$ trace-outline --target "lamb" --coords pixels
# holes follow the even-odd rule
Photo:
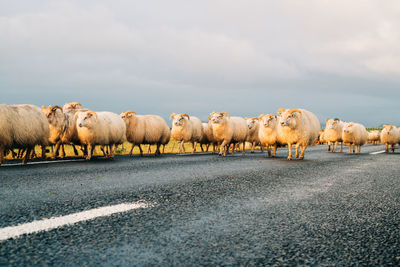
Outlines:
[[[274,114],[268,114],[266,115],[262,114],[258,117],[259,121],[259,129],[258,134],[260,142],[262,147],[266,146],[267,147],[267,151],[269,158],[271,155],[271,146],[273,146],[273,150],[272,157],[275,157],[278,145],[277,134],[278,117]]]
[[[368,133],[368,142],[370,143],[374,143],[372,144],[377,145],[380,141],[380,139],[381,131],[377,130],[375,130]]]
[[[238,143],[242,143],[243,147],[242,154],[243,156],[245,153],[245,143],[248,133],[248,129],[246,121],[240,117],[232,117],[226,112],[213,112],[210,114],[211,118],[211,123],[214,137],[216,141],[220,146],[219,156],[220,155],[226,156],[229,148],[232,143],[233,145],[233,149],[232,153],[234,152],[235,144]]]
[[[111,146],[110,157],[113,158],[115,154],[115,148],[126,140],[126,125],[119,115],[111,112],[95,112],[90,110],[88,111],[79,111],[73,116],[76,118],[77,132],[80,143],[87,146],[87,154],[85,158],[90,161],[95,145],[105,146]]]
[[[383,130],[382,130],[380,135],[380,139],[383,144],[385,144],[385,152],[388,153],[389,151],[389,146],[391,146],[391,152],[394,152],[396,144],[399,143],[400,139],[400,133],[398,128],[394,125],[383,125]]]
[[[251,143],[251,153],[254,153],[255,151],[255,147],[256,145],[260,145],[259,132],[259,120],[257,117],[253,117],[251,118],[246,118],[245,117],[248,128],[248,134],[246,140],[247,142]],[[261,146],[261,149],[263,153],[263,146]]]
[[[299,147],[301,150],[300,159],[304,159],[304,153],[308,145],[313,145],[318,137],[320,129],[320,125],[319,121],[315,115],[309,111],[302,109],[292,109],[286,110],[282,108],[278,110],[279,118],[279,123],[277,128],[278,136],[278,142],[284,145],[288,145],[288,160],[292,160],[292,153],[291,149],[293,144],[297,145],[296,146],[296,150],[295,157],[299,159]]]
[[[192,153],[195,153],[197,144],[200,142],[203,135],[203,126],[199,118],[192,116],[191,118],[187,113],[179,114],[173,113],[170,115],[170,119],[173,118],[172,126],[171,135],[175,140],[179,142],[179,153],[185,153],[184,144],[186,142],[192,143],[193,149]]]
[[[332,152],[336,152],[337,150],[337,146],[339,142],[341,143],[341,147],[340,152],[344,151],[343,150],[342,134],[343,128],[343,122],[339,121],[341,120],[337,118],[333,119],[326,119],[326,126],[324,132],[324,138],[325,140],[328,144],[328,151],[330,151],[330,147],[332,143]]]
[[[349,123],[344,123],[342,135],[342,140],[343,142],[348,144],[349,146],[349,153],[352,153],[351,149],[353,145],[353,153],[360,153],[361,151],[361,146],[367,143],[368,135],[368,133],[366,129],[363,125],[358,123],[351,122]]]
[[[27,149],[23,160],[23,164],[27,163],[32,152],[37,144],[42,146],[42,158],[45,158],[45,148],[49,143],[48,139],[50,134],[48,123],[46,118],[41,109],[33,105],[23,104],[25,105],[12,105],[0,104],[0,165],[3,164],[5,151],[15,148]]]
[[[160,149],[161,144],[165,149],[165,145],[169,142],[171,133],[169,128],[165,121],[159,116],[155,115],[136,115],[136,112],[132,111],[121,112],[120,116],[125,123],[126,127],[126,133],[127,141],[132,142],[132,147],[129,154],[131,157],[132,155],[133,148],[137,145],[140,151],[140,155],[143,156],[143,151],[140,144],[149,144],[149,148],[150,150],[150,145],[154,144],[158,145],[155,154],[156,155],[161,154]]]

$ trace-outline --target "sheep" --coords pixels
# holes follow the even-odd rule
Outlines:
[[[226,112],[213,112],[209,115],[211,116],[211,122],[213,133],[215,140],[220,146],[219,156],[226,156],[230,145],[233,144],[233,148],[232,153],[234,152],[235,144],[238,143],[242,143],[243,147],[242,154],[243,156],[245,153],[245,143],[248,133],[248,128],[245,119],[238,117],[232,117]]]
[[[266,114],[268,115],[261,114],[258,118],[259,123],[259,127],[258,136],[262,147],[267,147],[267,152],[269,157],[271,156],[271,152],[270,150],[273,145],[273,150],[272,157],[275,157],[278,145],[279,145],[277,141],[277,122],[278,124],[277,116],[274,114]]]
[[[12,105],[0,104],[0,165],[3,164],[5,151],[15,148],[27,149],[23,160],[23,164],[27,163],[30,157],[32,151],[35,147],[35,145],[41,145],[42,149],[42,158],[45,158],[45,147],[47,146],[50,133],[47,120],[41,109],[33,105],[24,104],[22,105]]]
[[[326,119],[326,126],[324,132],[324,138],[328,145],[328,151],[330,151],[330,147],[332,143],[332,152],[336,152],[338,143],[340,142],[341,144],[340,152],[344,151],[343,150],[342,134],[343,128],[343,122],[339,120],[341,119],[336,118],[334,119]]]
[[[63,107],[63,109],[62,109],[64,113],[75,113],[77,109],[82,109],[82,105],[78,102],[72,102],[70,103],[66,103]]]
[[[342,135],[342,141],[347,144],[349,145],[349,154],[352,153],[351,149],[353,145],[353,153],[360,153],[361,151],[361,146],[367,143],[368,135],[368,133],[366,129],[363,125],[358,123],[351,122],[349,123],[344,123]]]
[[[130,151],[129,155],[132,156],[133,148],[137,145],[140,151],[140,155],[143,156],[143,151],[140,144],[149,144],[149,148],[150,150],[150,145],[154,144],[158,145],[155,154],[156,155],[161,154],[160,149],[161,144],[165,149],[165,145],[169,142],[171,133],[169,128],[165,121],[159,116],[155,115],[136,115],[136,112],[129,110],[131,111],[122,112],[120,116],[125,123],[126,127],[126,133],[127,141],[132,142],[132,147]]]
[[[96,145],[107,146],[107,145],[111,146],[110,157],[113,158],[115,154],[115,150],[116,146],[126,141],[126,125],[119,115],[111,112],[95,112],[91,110],[87,111],[79,111],[75,113],[74,118],[76,118],[77,133],[80,143],[87,146],[86,160],[90,160],[93,152],[93,150]]]
[[[370,143],[374,143],[372,144],[377,145],[379,143],[380,139],[381,131],[377,130],[375,130],[368,133],[368,142]]]
[[[248,141],[251,145],[251,153],[254,153],[255,151],[255,147],[256,145],[260,145],[259,132],[260,125],[259,122],[259,118],[255,117],[251,117],[253,118],[246,118],[245,117],[248,128],[248,134],[246,140],[247,143]],[[263,153],[263,146],[261,146],[261,150]]]
[[[388,153],[389,151],[389,146],[391,146],[391,152],[394,152],[396,144],[399,143],[400,139],[400,134],[399,130],[396,126],[392,125],[383,125],[383,129],[380,134],[380,139],[383,144],[385,144],[385,152]]]
[[[185,153],[184,144],[186,142],[191,142],[193,147],[192,153],[195,153],[197,144],[200,142],[203,135],[203,126],[199,118],[192,116],[191,118],[187,113],[180,114],[172,113],[170,116],[170,121],[173,117],[171,135],[174,139],[179,142],[179,153]]]
[[[299,159],[299,147],[301,150],[300,159],[304,159],[304,153],[308,145],[313,145],[318,136],[320,129],[320,125],[319,121],[315,115],[309,111],[302,109],[292,109],[286,110],[282,108],[278,110],[279,120],[277,129],[278,137],[278,142],[284,145],[288,145],[288,160],[292,160],[292,153],[291,149],[293,144],[297,145],[296,146],[296,150],[295,157]]]
[[[320,130],[319,133],[318,137],[316,141],[316,144],[325,144],[326,142],[325,138],[324,137],[324,130]],[[328,150],[330,150],[330,146],[329,144]]]

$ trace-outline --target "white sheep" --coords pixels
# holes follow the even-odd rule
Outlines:
[[[171,133],[169,128],[165,121],[159,116],[155,115],[136,115],[136,112],[132,111],[121,112],[120,116],[124,121],[126,125],[126,133],[127,141],[132,142],[132,147],[129,154],[132,155],[133,149],[136,145],[139,147],[141,157],[143,155],[143,151],[140,144],[149,144],[149,149],[151,144],[156,144],[157,148],[155,154],[157,155],[161,154],[160,149],[161,144],[165,147],[165,145],[169,142]]]
[[[49,126],[46,118],[41,109],[33,105],[12,105],[0,104],[0,164],[4,162],[5,151],[16,148],[26,149],[26,153],[22,163],[26,164],[30,157],[31,153],[34,149],[36,145],[40,145],[42,148],[42,158],[45,158],[45,148],[49,142]]]
[[[246,118],[245,117],[248,128],[248,132],[246,140],[247,143],[248,141],[251,145],[251,153],[254,153],[255,151],[255,147],[256,145],[260,145],[259,132],[260,125],[259,122],[259,118],[255,117],[251,117],[253,118]],[[261,146],[261,150],[263,153],[263,146]]]
[[[197,144],[201,141],[203,134],[203,126],[199,118],[192,116],[190,117],[187,113],[180,114],[172,113],[169,117],[173,119],[172,124],[171,135],[173,139],[179,142],[179,153],[185,153],[184,144],[186,142],[192,143],[193,149],[192,153],[195,153]]]
[[[272,157],[275,157],[278,145],[277,133],[278,119],[276,115],[274,114],[268,114],[266,115],[262,114],[258,117],[259,121],[259,130],[258,134],[260,142],[262,147],[267,147],[267,150],[268,156],[271,156],[271,147],[273,147],[273,150]]]
[[[368,137],[368,133],[366,129],[362,124],[352,122],[346,123],[345,121],[343,128],[342,136],[342,140],[344,143],[349,145],[349,153],[352,153],[352,145],[353,147],[353,153],[360,153],[361,151],[361,146],[367,143]]]
[[[126,125],[119,115],[111,112],[95,112],[90,110],[88,111],[79,111],[75,113],[77,128],[78,137],[80,141],[80,143],[87,146],[87,152],[86,159],[90,161],[95,145],[105,146],[111,146],[110,157],[114,157],[116,147],[126,141]]]
[[[394,125],[383,125],[383,128],[380,135],[380,139],[383,144],[385,144],[385,152],[387,153],[389,152],[389,148],[391,145],[391,152],[394,152],[396,144],[400,142],[400,133],[398,128]]]
[[[226,112],[213,112],[210,114],[211,118],[211,123],[213,131],[213,135],[216,141],[220,146],[219,156],[220,155],[226,156],[228,151],[231,144],[233,144],[232,154],[234,151],[236,143],[241,143],[243,146],[242,154],[245,155],[245,142],[247,137],[248,131],[247,123],[244,118],[238,117],[232,117]]]
[[[341,147],[340,152],[344,151],[343,150],[342,134],[343,128],[343,122],[339,120],[341,119],[336,118],[334,119],[326,119],[326,126],[324,132],[324,140],[327,142],[328,146],[328,152],[330,149],[331,143],[332,145],[332,152],[336,152],[337,150],[337,146],[339,142],[341,143]]]
[[[372,144],[377,145],[380,141],[380,139],[381,131],[377,130],[375,130],[368,133],[368,142],[370,143],[374,143]]]
[[[278,109],[279,118],[279,122],[277,131],[278,133],[278,142],[288,146],[288,160],[292,160],[292,153],[291,149],[294,144],[296,145],[296,150],[295,157],[298,158],[299,156],[299,147],[301,151],[300,159],[304,159],[304,153],[307,147],[314,144],[318,136],[320,129],[320,125],[319,121],[315,115],[309,111],[302,109],[291,109],[287,110],[283,109]]]

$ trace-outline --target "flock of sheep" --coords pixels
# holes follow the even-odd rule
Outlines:
[[[246,142],[250,143],[252,152],[257,144],[263,151],[266,147],[269,156],[275,156],[278,146],[288,146],[288,160],[292,159],[292,146],[295,146],[295,157],[303,159],[306,148],[319,140],[327,140],[329,147],[333,145],[332,151],[335,152],[338,143],[349,145],[349,152],[361,152],[361,146],[368,141],[368,133],[363,125],[351,122],[346,124],[338,119],[330,119],[326,121],[326,127],[324,131],[320,131],[320,122],[314,114],[304,109],[279,109],[277,115],[271,114],[251,118],[231,117],[227,112],[212,112],[208,118],[208,123],[202,123],[200,119],[185,113],[181,114],[172,113],[170,117],[172,121],[172,129],[168,126],[164,119],[156,115],[138,115],[133,111],[123,112],[119,115],[111,112],[97,112],[83,108],[79,102],[65,103],[63,109],[59,106],[39,107],[27,104],[23,105],[12,105],[0,104],[0,161],[0,165],[10,152],[14,158],[22,157],[24,164],[35,155],[35,146],[39,145],[42,149],[41,157],[46,157],[46,147],[50,145],[53,150],[52,159],[58,156],[65,157],[64,144],[72,145],[76,156],[78,155],[77,146],[81,149],[86,159],[90,161],[95,146],[99,146],[106,157],[114,157],[117,147],[127,141],[132,143],[131,156],[134,147],[138,146],[142,156],[143,152],[141,144],[157,145],[155,155],[161,154],[161,146],[163,152],[171,137],[179,143],[179,153],[185,152],[183,143],[192,143],[194,154],[198,143],[203,151],[204,144],[207,151],[212,144],[214,153],[219,147],[219,155],[226,156],[231,148],[233,154],[238,146],[242,145],[242,154],[244,154]],[[381,133],[370,133],[386,144],[386,151],[391,144],[393,152],[395,144],[399,142],[400,136],[399,130],[391,125],[386,125]]]

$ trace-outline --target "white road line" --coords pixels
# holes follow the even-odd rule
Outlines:
[[[29,234],[42,231],[46,231],[67,225],[71,225],[80,222],[94,219],[98,217],[102,217],[109,216],[113,214],[141,208],[146,208],[154,206],[154,204],[147,203],[143,201],[132,203],[126,203],[98,208],[81,212],[75,213],[69,215],[58,217],[53,217],[49,219],[44,219],[22,224],[15,226],[0,228],[0,241],[6,240],[10,238],[15,238],[20,236],[24,234]]]
[[[369,153],[369,154],[373,155],[385,153],[385,150],[381,151],[380,151]]]
[[[53,163],[68,162],[74,162],[85,161],[85,159],[72,159],[68,160],[61,160],[47,161],[29,162],[25,165],[30,165],[47,164]],[[1,165],[1,167],[14,166],[19,166],[24,165],[21,163],[14,163],[10,164],[5,164]]]

